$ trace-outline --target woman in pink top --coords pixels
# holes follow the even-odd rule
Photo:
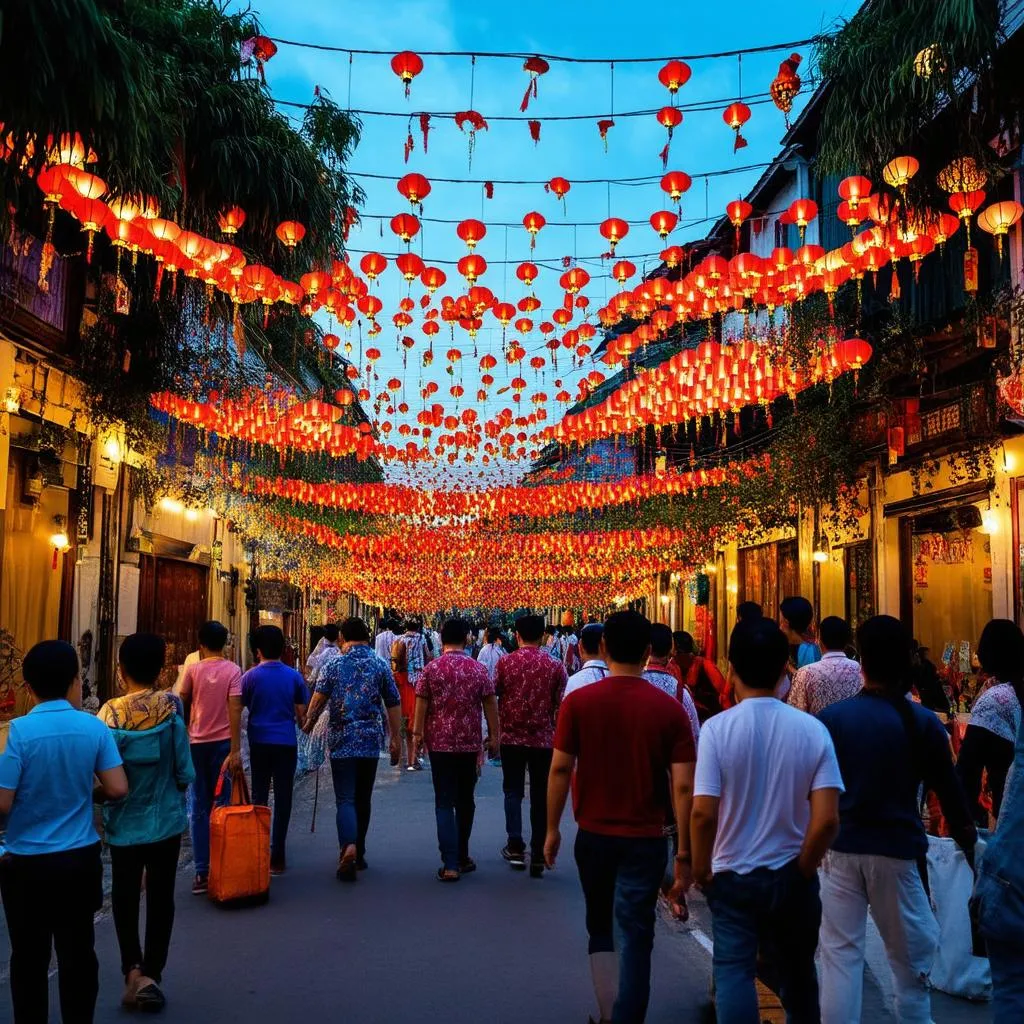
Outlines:
[[[241,746],[242,686],[240,668],[222,656],[229,632],[221,623],[211,620],[199,629],[200,661],[186,669],[178,692],[184,706],[184,717],[189,729],[190,748],[195,775],[192,791],[190,822],[195,869],[194,894],[205,894],[208,887],[210,837],[209,823],[217,781],[225,760],[229,761],[232,770],[241,770]]]

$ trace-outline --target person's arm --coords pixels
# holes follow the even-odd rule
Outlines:
[[[679,903],[692,884],[692,857],[689,845],[689,831],[693,802],[693,788],[695,772],[695,762],[673,763],[671,767],[671,779],[674,811],[678,838],[678,849],[674,861],[674,883],[668,895],[669,901]]]
[[[808,878],[813,877],[830,847],[838,835],[840,826],[839,811],[839,802],[840,788],[823,788],[814,790],[810,794],[810,820],[799,857],[798,864],[800,871]]]
[[[310,700],[310,694],[305,682],[300,674],[296,672],[295,678],[294,703],[294,709],[297,726],[301,729],[304,724]]]
[[[564,696],[564,692],[567,684],[568,678],[564,665],[559,663],[554,677],[551,697],[552,699],[551,720],[553,724],[557,719],[559,707]]]
[[[697,795],[693,797],[689,831],[690,839],[691,869],[693,881],[702,889],[712,881],[712,855],[717,834],[720,798],[706,795]]]
[[[387,712],[389,728],[389,753],[393,763],[397,764],[401,756],[401,746],[402,718],[400,705],[387,706]]]
[[[931,713],[931,720],[926,731],[926,744],[925,787],[934,791],[947,822],[950,835],[964,853],[969,864],[973,867],[977,832],[966,796],[953,764],[948,736],[937,718]]]
[[[178,789],[183,791],[195,780],[195,772],[190,749],[187,727],[182,719],[177,716],[174,722],[172,740],[174,744],[175,754],[175,779]]]
[[[561,844],[560,824],[568,797],[575,760],[575,756],[557,748],[554,748],[548,782],[547,801],[547,832],[544,847],[545,862],[548,868],[555,867]]]
[[[497,701],[496,696],[492,693],[484,696],[482,703],[487,725],[488,734],[487,738],[488,746],[488,751],[491,757],[497,757],[500,750],[500,732]]]
[[[303,731],[308,734],[311,733],[328,699],[324,693],[318,690],[313,696],[307,709],[305,719],[302,725]]]
[[[229,768],[234,772],[243,771],[243,764],[241,754],[241,726],[243,707],[241,694],[229,696],[228,701],[228,710],[230,729],[230,739]]]
[[[95,772],[99,783],[99,788],[104,798],[109,801],[119,801],[128,795],[129,790],[127,777],[122,765]]]
[[[9,814],[14,802],[22,771],[23,763],[16,731],[12,723],[6,748],[0,756],[0,813]]]
[[[187,729],[190,723],[192,703],[193,687],[192,666],[187,666],[180,682],[175,688],[176,694],[182,702],[182,716]]]
[[[415,705],[414,717],[412,729],[412,734],[417,754],[422,744],[426,718],[429,701],[427,697],[417,694]]]
[[[804,669],[799,669],[793,677],[793,678],[787,701],[789,705],[802,711],[809,712],[809,708],[807,688],[807,674]]]
[[[968,724],[957,759],[956,770],[976,824],[983,828],[988,826],[988,810],[980,805],[983,774],[987,770],[993,797],[993,812],[997,811],[1008,771],[1014,755],[1013,744],[982,727]]]

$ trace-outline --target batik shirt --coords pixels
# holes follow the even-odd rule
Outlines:
[[[428,705],[424,731],[424,741],[429,751],[446,752],[478,752],[482,745],[481,713],[483,700],[495,693],[495,687],[484,665],[462,652],[447,652],[425,666],[416,684],[416,697],[428,700]]]
[[[397,637],[395,643],[401,643],[406,649],[405,669],[410,683],[414,685],[422,672],[426,661],[426,642],[422,635],[405,633]]]
[[[98,712],[98,717],[111,728],[132,731],[140,731],[154,728],[176,713],[180,715],[184,710],[179,698],[168,691],[155,689],[141,691],[137,691],[113,698],[104,704]]]
[[[787,699],[790,705],[811,714],[816,715],[830,705],[857,695],[863,689],[863,678],[860,664],[842,653],[830,651],[824,654],[821,660],[801,668],[795,675]]]
[[[499,711],[502,744],[543,748],[552,746],[555,722],[567,682],[567,674],[561,662],[555,660],[543,648],[523,647],[501,659],[496,670],[496,690],[499,700]]]
[[[375,757],[379,756],[383,724],[383,709],[399,706],[400,698],[389,666],[366,645],[355,645],[347,652],[329,660],[322,667],[314,692],[327,696],[329,712],[328,743],[332,759],[348,757]]]

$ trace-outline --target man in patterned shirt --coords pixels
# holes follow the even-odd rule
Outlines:
[[[567,674],[561,661],[553,659],[541,646],[545,630],[544,618],[535,614],[518,618],[515,627],[520,648],[499,662],[496,671],[496,692],[499,700],[501,727],[501,753],[506,823],[508,841],[501,854],[514,869],[522,870],[526,865],[522,820],[522,808],[527,770],[530,778],[531,849],[530,877],[541,878],[544,870],[543,850],[547,824],[547,781],[551,764],[555,722],[567,682]]]
[[[852,636],[848,623],[840,617],[832,616],[822,620],[819,629],[819,639],[824,652],[821,660],[799,669],[795,675],[787,701],[792,706],[815,715],[828,706],[858,694],[863,686],[861,664],[846,656],[845,649],[849,646]]]
[[[442,861],[437,877],[442,882],[457,882],[463,874],[476,870],[476,865],[469,855],[469,844],[475,812],[474,792],[477,779],[477,761],[482,743],[481,710],[486,717],[489,736],[488,743],[492,756],[497,752],[498,722],[494,686],[485,667],[467,654],[465,649],[470,629],[469,622],[457,618],[446,621],[441,634],[443,653],[424,668],[417,681],[413,735],[417,746],[424,743],[429,751],[434,793],[438,840]]]
[[[392,760],[399,757],[401,728],[400,697],[389,667],[370,647],[370,633],[364,621],[350,617],[341,624],[340,633],[348,649],[322,667],[304,726],[305,733],[311,732],[325,704],[329,704],[328,742],[336,801],[339,848],[338,880],[348,882],[355,881],[357,870],[366,869],[365,843],[371,812],[371,802],[378,764],[382,726],[382,709],[386,709],[389,722]]]

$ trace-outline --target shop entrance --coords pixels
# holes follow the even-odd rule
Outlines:
[[[138,630],[146,632],[153,632],[163,637],[167,643],[166,671],[172,682],[186,656],[198,647],[198,630],[207,617],[207,587],[208,567],[195,563],[145,554],[141,558],[138,617]]]
[[[793,539],[740,549],[738,553],[738,591],[739,601],[754,601],[761,605],[765,617],[774,619],[778,617],[778,608],[784,597],[800,595],[798,541]]]

